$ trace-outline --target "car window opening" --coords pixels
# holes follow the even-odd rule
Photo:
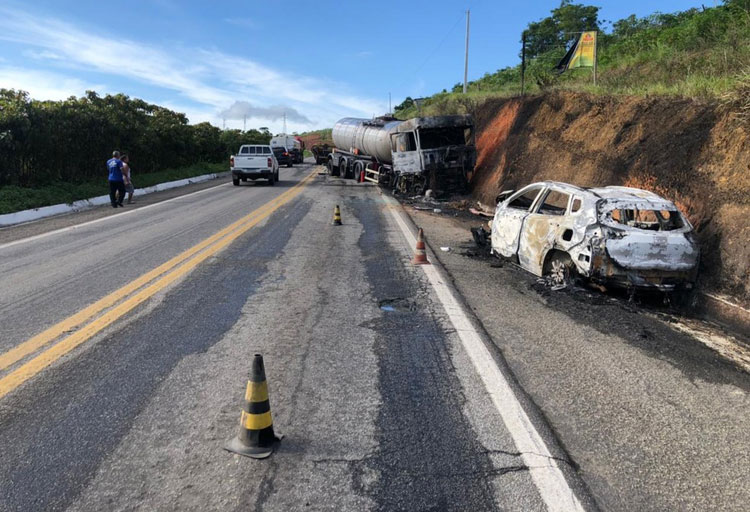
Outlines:
[[[552,189],[546,196],[543,203],[539,209],[539,214],[563,216],[566,212],[569,199],[569,195]]]
[[[684,225],[680,216],[676,211],[662,210],[630,209],[618,209],[610,211],[608,216],[617,223],[639,229],[653,231],[669,231],[682,228]]]
[[[532,205],[538,194],[540,189],[536,188],[528,191],[517,197],[510,202],[508,206],[510,208],[522,210],[527,211]]]

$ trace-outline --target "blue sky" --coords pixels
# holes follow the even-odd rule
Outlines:
[[[218,126],[243,127],[242,115],[248,114],[247,127],[269,126],[274,133],[282,130],[281,112],[287,112],[288,132],[330,127],[339,117],[379,115],[387,111],[389,91],[395,105],[407,96],[418,97],[449,88],[462,80],[466,8],[471,10],[469,80],[518,62],[519,34],[529,22],[547,16],[560,0],[534,1],[463,0],[335,2],[224,0],[205,1],[149,0],[113,1],[89,0],[38,0],[23,2],[3,0],[0,10],[0,87],[28,90],[37,99],[62,99],[92,89],[102,94],[120,92],[187,113],[191,122],[209,121]],[[675,0],[591,1],[580,2],[601,7],[600,19],[614,21],[632,14],[643,16],[657,11],[670,12],[701,6],[701,1]]]

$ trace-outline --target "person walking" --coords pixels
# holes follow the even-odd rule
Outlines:
[[[126,153],[121,156],[121,160],[123,163],[122,171],[124,180],[125,190],[127,192],[128,196],[127,204],[132,204],[133,202],[134,186],[132,180],[132,172],[131,168],[129,164],[129,157]]]
[[[119,151],[114,151],[111,158],[107,162],[109,185],[110,192],[109,194],[112,207],[115,208],[125,206],[122,204],[125,194],[125,188],[123,175],[122,173],[123,163],[120,159],[120,155]]]

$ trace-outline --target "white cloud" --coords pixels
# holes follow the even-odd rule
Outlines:
[[[175,103],[184,104],[186,99],[202,106],[193,111],[215,112],[210,121],[218,125],[222,124],[219,113],[238,101],[245,101],[259,108],[267,108],[265,120],[274,120],[274,106],[296,110],[303,118],[310,119],[315,127],[331,126],[339,117],[355,115],[366,117],[386,110],[386,103],[348,93],[345,85],[305,76],[300,76],[274,69],[251,60],[212,49],[190,48],[167,49],[133,41],[101,37],[55,18],[45,18],[15,9],[0,7],[0,39],[23,44],[39,58],[51,59],[56,56],[55,65],[78,70],[83,69],[109,75],[114,78],[113,84],[122,84],[124,78],[176,92]],[[289,122],[290,130],[310,129],[310,125]],[[68,85],[73,85],[74,79],[68,79]],[[22,88],[11,81],[11,87]],[[115,85],[118,92],[123,86]],[[55,88],[48,84],[50,92]]]
[[[63,58],[61,56],[51,51],[47,50],[41,50],[27,49],[22,52],[22,55],[29,58],[39,60],[60,60]]]
[[[28,92],[32,98],[46,100],[63,100],[73,96],[82,96],[86,90],[95,90],[106,93],[106,87],[100,84],[87,83],[78,79],[52,72],[26,69],[13,67],[0,67],[0,83],[7,88],[11,88]]]
[[[224,21],[225,22],[232,25],[239,26],[246,28],[254,28],[257,26],[255,21],[250,18],[225,18]]]

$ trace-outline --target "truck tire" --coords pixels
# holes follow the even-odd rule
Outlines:
[[[348,176],[348,164],[347,159],[343,158],[339,160],[339,167],[338,165],[339,173],[339,177],[345,180]]]
[[[359,182],[361,173],[364,169],[364,166],[362,162],[358,161],[354,163],[353,170],[353,179],[358,182]]]
[[[276,180],[274,179],[276,178],[275,174],[270,174],[272,175],[268,178],[268,182],[269,186],[273,186],[274,185]]]
[[[233,180],[232,181],[234,186],[239,186],[240,184],[240,179],[238,178],[233,178]]]

